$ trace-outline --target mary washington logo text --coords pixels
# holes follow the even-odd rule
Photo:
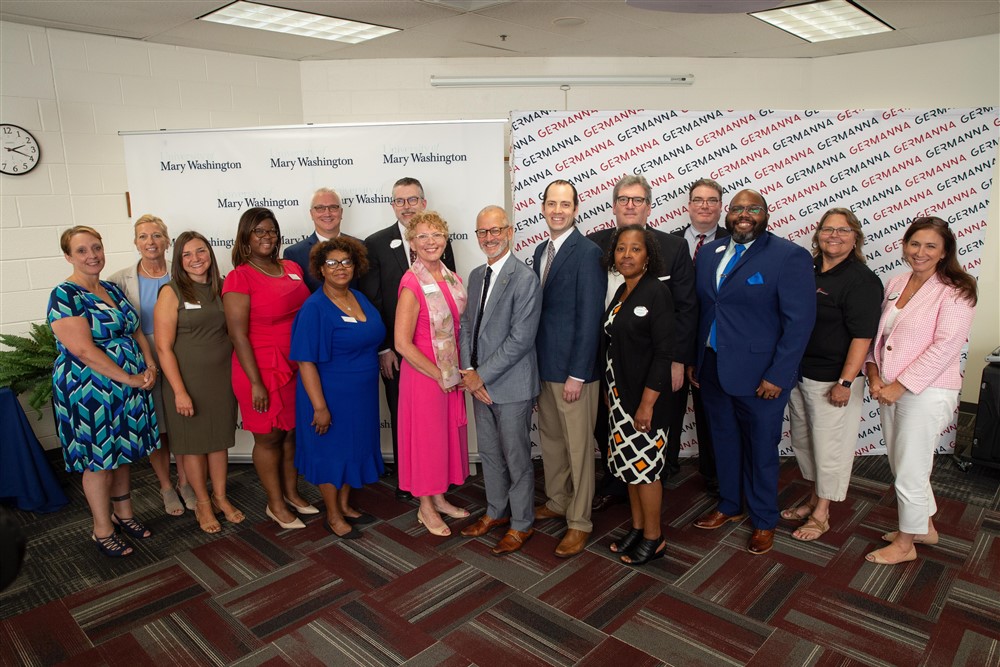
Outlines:
[[[184,162],[160,161],[160,167],[161,171],[175,171],[180,173],[184,173],[185,169],[198,170],[217,170],[222,172],[226,172],[230,169],[242,169],[241,162],[228,161],[224,162],[211,161],[207,159],[202,161],[192,160],[188,160]]]
[[[270,158],[270,168],[283,168],[293,170],[296,166],[311,167],[315,167],[326,166],[335,169],[340,166],[353,166],[353,159],[349,158],[336,158],[310,157],[304,157],[300,156],[294,160],[278,158]]]
[[[424,153],[412,152],[408,155],[400,155],[392,153],[387,154],[383,154],[383,164],[393,164],[405,166],[411,163],[418,163],[441,162],[449,165],[453,162],[468,162],[467,154],[444,154],[429,152]]]
[[[237,198],[217,198],[217,208],[243,210],[244,208],[261,207],[273,209],[282,209],[286,207],[299,206],[301,202],[297,199],[284,198],[282,199],[273,199],[265,197],[245,197],[241,199]]]

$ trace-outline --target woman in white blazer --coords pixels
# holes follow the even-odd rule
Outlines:
[[[153,312],[160,287],[168,283],[170,279],[165,253],[171,242],[166,224],[157,216],[146,214],[136,220],[134,227],[134,243],[141,256],[138,263],[118,271],[110,276],[109,280],[121,288],[130,302],[140,314],[140,327],[149,342],[155,365],[160,365],[156,356],[153,329]],[[193,488],[188,484],[181,455],[175,456],[177,471],[177,489],[171,484],[170,467],[170,454],[162,394],[162,380],[158,377],[152,392],[160,435],[160,448],[149,454],[150,463],[158,479],[165,512],[171,516],[183,515],[185,507],[193,512],[197,504]]]
[[[939,537],[931,519],[937,510],[930,482],[933,457],[941,433],[953,419],[961,386],[960,352],[968,337],[977,299],[977,282],[958,264],[955,237],[944,220],[934,217],[916,218],[904,233],[903,254],[912,271],[891,279],[886,287],[879,326],[865,365],[870,393],[881,405],[882,431],[895,481],[900,528],[882,536],[892,544],[867,554],[866,561],[879,564],[896,564],[916,559],[915,543],[936,544]]]

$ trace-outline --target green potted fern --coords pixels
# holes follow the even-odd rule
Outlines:
[[[42,418],[41,408],[51,401],[53,364],[58,354],[55,337],[48,323],[32,323],[28,336],[21,336],[5,334],[0,335],[0,342],[9,349],[0,350],[0,387],[9,387],[15,394],[30,393],[28,404],[37,411],[38,419]]]

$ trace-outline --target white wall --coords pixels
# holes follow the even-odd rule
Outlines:
[[[58,247],[58,233],[72,224],[90,224],[105,234],[109,273],[135,259],[127,208],[121,130],[136,130],[377,121],[507,117],[510,110],[540,109],[697,108],[847,108],[1000,106],[1000,36],[991,36],[893,50],[809,60],[762,59],[433,59],[293,62],[169,46],[0,22],[0,119],[35,131],[43,150],[42,164],[27,176],[0,178],[0,333],[24,333],[29,322],[42,320],[50,288],[69,273]],[[559,74],[693,73],[695,86],[674,88],[582,88],[570,90],[522,88],[448,90],[430,88],[430,75]],[[1000,308],[995,297],[1000,276],[998,205],[992,202],[981,281],[984,295],[974,327],[964,401],[977,401],[981,357],[1000,342]],[[54,446],[49,415],[37,424],[45,446]]]
[[[32,130],[42,147],[42,163],[26,176],[0,176],[0,332],[21,334],[30,322],[43,320],[50,289],[70,272],[57,244],[60,232],[73,224],[89,224],[102,232],[108,252],[106,275],[136,259],[127,207],[123,143],[118,131],[127,130],[302,124],[299,63],[160,45],[0,22],[0,119]],[[48,410],[40,422],[30,418],[45,447],[58,446]],[[133,219],[146,211],[133,211]]]

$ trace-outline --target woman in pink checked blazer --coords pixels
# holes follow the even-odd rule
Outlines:
[[[931,519],[937,509],[930,483],[933,456],[940,434],[953,418],[961,385],[960,352],[968,337],[977,298],[977,283],[957,262],[956,241],[946,222],[936,217],[915,218],[904,234],[903,255],[912,270],[888,281],[880,322],[866,365],[870,393],[881,405],[882,428],[894,480],[899,510],[899,530],[882,535],[891,544],[866,555],[866,561],[879,564],[895,564],[916,559],[915,543],[936,544],[939,537]]]

